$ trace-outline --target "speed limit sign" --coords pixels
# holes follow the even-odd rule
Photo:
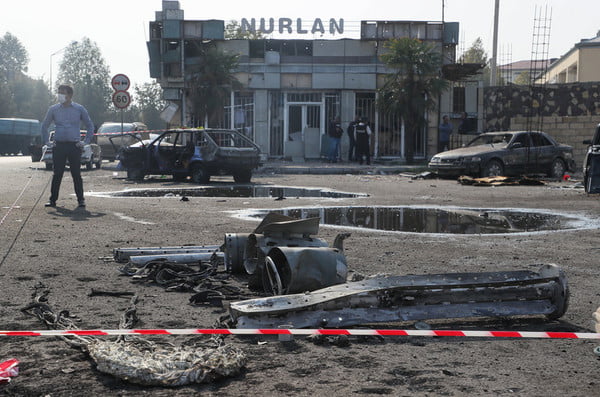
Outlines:
[[[131,101],[131,99],[130,94],[126,91],[119,90],[114,93],[112,97],[113,104],[114,104],[116,108],[123,109],[128,107]]]

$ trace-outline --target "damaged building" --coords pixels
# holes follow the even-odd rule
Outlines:
[[[147,43],[150,57],[150,76],[158,80],[164,91],[164,99],[171,103],[163,115],[175,125],[233,128],[243,132],[257,143],[266,157],[300,161],[322,158],[328,151],[327,127],[330,121],[339,116],[344,129],[358,116],[367,117],[373,132],[370,146],[374,159],[405,159],[405,133],[397,114],[383,114],[376,109],[377,90],[382,87],[386,76],[393,71],[383,64],[380,57],[386,51],[384,43],[391,39],[407,37],[419,39],[432,45],[441,55],[440,74],[452,82],[451,88],[440,96],[438,109],[426,115],[427,125],[414,140],[414,156],[416,160],[429,158],[437,152],[439,120],[442,114],[449,114],[452,119],[458,119],[463,111],[476,122],[481,111],[478,96],[479,80],[467,81],[480,69],[456,64],[456,47],[458,42],[459,26],[458,22],[428,21],[361,21],[356,29],[359,33],[359,38],[343,38],[350,29],[348,21],[338,18],[317,18],[305,21],[295,18],[250,18],[241,20],[240,31],[247,33],[244,39],[225,39],[225,20],[186,20],[178,1],[162,1],[163,10],[157,12],[155,21],[150,22],[150,39]],[[193,101],[190,91],[194,74],[208,46],[224,53],[237,55],[239,63],[233,73],[242,86],[231,91],[221,118],[211,125],[205,120],[198,120],[192,115]],[[349,142],[345,133],[342,142],[342,153],[347,153]]]

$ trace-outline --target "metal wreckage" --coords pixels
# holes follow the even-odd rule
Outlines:
[[[348,282],[348,266],[342,245],[349,234],[338,234],[331,248],[326,241],[312,236],[318,234],[319,218],[297,219],[270,212],[252,233],[226,234],[222,245],[169,247],[117,248],[113,250],[113,260],[125,264],[120,271],[139,280],[155,282],[171,291],[195,291],[190,303],[221,305],[228,308],[227,326],[241,328],[323,328],[344,327],[369,323],[483,317],[533,316],[543,315],[550,319],[560,318],[567,310],[569,293],[566,277],[560,268],[551,264],[541,266],[538,271],[516,271],[393,276],[381,275]],[[167,346],[129,335],[113,341],[92,337],[72,336],[67,342],[82,349],[96,362],[98,370],[130,382],[145,385],[178,386],[193,383],[210,382],[218,378],[236,376],[246,364],[247,356],[236,347],[223,342],[223,335],[196,346]],[[47,291],[43,291],[22,311],[36,316],[50,328],[76,330],[75,322],[66,310],[55,311],[48,304]],[[137,321],[136,308],[137,296],[133,296],[129,307],[122,317],[120,328],[132,328]],[[226,283],[231,274],[244,275],[253,293]],[[128,296],[130,292],[92,291],[91,295]],[[238,300],[257,296],[261,298]]]
[[[213,269],[223,265],[228,273],[240,274],[248,276],[248,287],[267,296],[243,300],[228,299],[218,291],[214,291],[213,298],[225,298],[223,303],[228,309],[231,325],[238,328],[275,328],[283,326],[294,328],[325,328],[344,327],[370,323],[483,317],[544,316],[549,319],[557,319],[565,313],[568,307],[569,291],[566,277],[561,269],[553,264],[542,265],[537,272],[524,270],[515,271],[431,274],[425,275],[380,275],[347,282],[348,266],[343,250],[343,242],[350,234],[338,234],[331,248],[325,240],[315,237],[319,229],[319,218],[297,219],[275,213],[269,213],[252,233],[226,233],[222,246],[117,248],[112,251],[117,262],[129,262],[130,274],[143,274],[148,265],[159,263],[207,263]],[[233,294],[233,298],[244,294]]]

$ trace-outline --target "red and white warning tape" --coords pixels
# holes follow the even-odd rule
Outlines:
[[[49,330],[27,331],[0,331],[0,336],[66,336],[70,335],[85,336],[120,335],[196,335],[200,334],[211,335],[217,334],[222,335],[342,335],[367,336],[416,336],[439,337],[468,337],[501,338],[538,338],[561,339],[600,339],[600,333],[554,332],[508,331],[479,331],[457,330],[414,330],[392,329],[109,329],[105,330]]]

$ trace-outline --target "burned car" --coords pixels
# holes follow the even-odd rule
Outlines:
[[[147,175],[172,175],[175,180],[184,181],[189,175],[193,182],[201,184],[208,183],[212,175],[232,175],[236,183],[250,183],[253,170],[260,166],[260,150],[257,145],[248,138],[235,130],[186,128],[180,129],[168,130],[152,140],[142,140],[121,150],[118,155],[121,168],[126,170],[128,179],[141,180]]]
[[[584,185],[586,193],[600,193],[600,124],[598,124],[593,140],[586,140],[582,142],[588,146],[583,164],[583,169]]]
[[[464,147],[439,153],[432,157],[428,165],[430,169],[435,171],[441,176],[454,176],[465,175],[486,177],[534,174],[546,174],[553,178],[561,178],[565,172],[574,170],[575,166],[572,147],[567,145],[557,143],[553,138],[544,132],[530,131],[509,131],[505,132],[491,132],[480,134]]]

